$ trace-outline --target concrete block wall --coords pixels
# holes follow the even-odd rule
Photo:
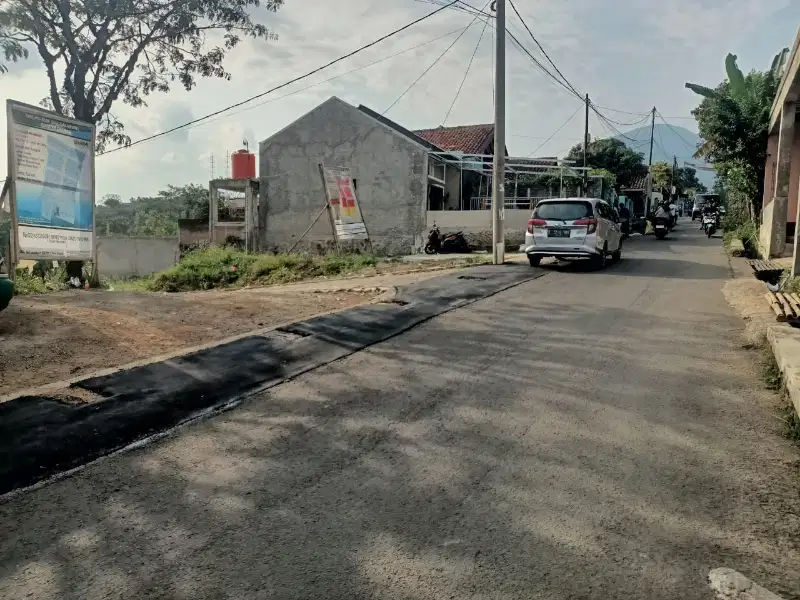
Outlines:
[[[391,254],[406,254],[422,247],[424,238],[427,191],[427,150],[335,96],[260,144],[260,188],[259,221],[262,250],[286,250],[294,244],[325,205],[324,191],[318,168],[319,163],[349,167],[356,182],[356,194],[375,249]],[[331,226],[327,215],[323,214],[297,249],[306,250],[326,247],[332,244]]]
[[[99,275],[106,277],[144,277],[168,268],[177,263],[179,258],[178,238],[138,237],[108,237],[98,236],[97,242],[98,262]]]
[[[492,218],[490,210],[466,210],[464,211],[427,211],[427,225],[429,230],[435,224],[439,226],[441,233],[463,231],[468,242],[471,246],[477,249],[491,248],[492,242]],[[506,247],[515,250],[523,243],[528,220],[532,210],[506,209],[504,215]]]

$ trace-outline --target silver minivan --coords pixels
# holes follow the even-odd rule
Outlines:
[[[540,201],[535,208],[528,222],[524,247],[531,266],[538,266],[542,258],[551,257],[566,259],[589,258],[599,267],[604,267],[608,258],[615,262],[621,259],[622,236],[619,218],[615,210],[603,200],[591,198],[553,198]]]

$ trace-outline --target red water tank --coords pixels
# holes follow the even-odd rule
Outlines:
[[[256,166],[255,155],[244,149],[242,149],[232,154],[231,158],[232,174],[232,179],[251,179],[256,177]]]

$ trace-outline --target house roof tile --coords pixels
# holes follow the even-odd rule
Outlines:
[[[631,181],[629,185],[621,187],[622,189],[629,190],[646,190],[646,184],[647,180],[646,175],[642,177],[638,177]]]
[[[443,127],[432,129],[414,130],[414,134],[445,150],[459,151],[468,154],[482,154],[494,137],[494,124],[481,124],[467,126]]]

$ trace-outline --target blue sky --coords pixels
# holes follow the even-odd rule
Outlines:
[[[792,45],[800,20],[800,0],[676,0],[656,3],[650,0],[515,0],[518,9],[556,64],[581,93],[589,93],[596,105],[643,114],[655,105],[672,123],[696,130],[693,120],[683,119],[697,103],[697,97],[683,87],[686,81],[714,85],[723,79],[726,52],[737,54],[742,69],[767,68],[779,48]],[[252,147],[332,95],[383,112],[438,57],[473,17],[449,9],[362,54],[247,107],[181,132],[97,159],[97,197],[113,192],[126,197],[153,194],[168,184],[203,183],[210,179],[210,155],[214,154],[217,176],[224,174],[226,153],[237,150],[245,137]],[[152,97],[148,107],[134,109],[120,104],[114,110],[135,140],[222,108],[306,72],[436,8],[420,0],[288,0],[280,13],[258,15],[280,35],[276,42],[247,41],[229,55],[226,65],[234,77],[231,81],[205,80],[189,93],[181,89]],[[547,144],[540,145],[580,107],[580,102],[553,83],[515,49],[508,48],[508,148],[513,155],[525,155],[537,149],[536,155],[562,154],[583,135],[581,110]],[[410,129],[442,125],[484,25],[477,20],[427,75],[386,114]],[[480,123],[492,121],[492,33],[487,27],[462,90],[447,121],[448,125]],[[47,92],[45,75],[38,61],[31,60],[0,77],[0,93],[5,97],[36,104]],[[537,58],[542,56],[509,8],[509,27]],[[637,121],[638,116],[604,110],[605,115],[623,123]],[[350,74],[344,73],[426,42],[430,43]],[[589,127],[594,138],[609,134],[594,116]],[[469,0],[479,8],[485,3]]]

